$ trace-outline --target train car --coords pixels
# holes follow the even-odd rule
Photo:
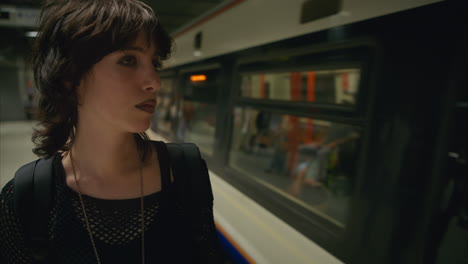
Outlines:
[[[468,151],[467,32],[467,1],[414,0],[410,1],[360,0],[239,0],[228,1],[174,34],[176,51],[161,73],[162,86],[158,94],[158,108],[152,122],[152,131],[169,141],[197,143],[208,163],[215,199],[214,209],[215,221],[224,244],[236,263],[384,264],[451,263],[468,263],[467,155]]]

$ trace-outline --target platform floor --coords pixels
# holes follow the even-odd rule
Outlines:
[[[32,151],[33,145],[31,138],[35,123],[30,121],[23,121],[19,122],[0,122],[0,186],[3,187],[9,180],[13,178],[15,171],[22,165],[30,161],[37,159],[37,156]]]

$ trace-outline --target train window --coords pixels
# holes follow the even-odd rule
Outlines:
[[[183,76],[183,98],[181,106],[181,116],[177,133],[178,137],[184,141],[188,142],[192,142],[196,144],[200,147],[201,151],[209,155],[213,154],[214,141],[215,137],[216,117],[217,92],[219,84],[219,69],[210,70],[186,73]]]
[[[179,124],[178,133],[179,138],[183,139],[183,141],[196,143],[202,152],[212,155],[213,153],[213,149],[215,136],[216,118],[216,105],[189,100],[184,100],[182,106],[182,119]]]
[[[359,128],[345,124],[295,116],[273,113],[249,107],[236,107],[234,114],[233,139],[230,151],[229,166],[267,186],[273,190],[302,205],[323,217],[343,227],[347,216],[349,200],[351,193],[357,154],[358,141],[360,137]]]
[[[157,107],[155,113],[153,117],[152,128],[160,134],[166,137],[171,138],[174,133],[174,130],[177,112],[177,108],[175,94],[174,79],[170,78],[161,78],[161,87],[157,94]]]
[[[298,101],[332,104],[355,104],[358,90],[360,75],[360,69],[354,68],[349,69],[329,70],[296,72],[250,73],[246,73],[242,74],[241,88],[240,90],[241,96],[249,98],[275,100]]]

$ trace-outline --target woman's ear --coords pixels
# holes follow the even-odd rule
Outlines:
[[[69,92],[73,92],[73,90],[75,90],[74,93],[75,92],[77,104],[79,107],[81,104],[81,99],[83,91],[82,92],[81,81],[77,86],[76,84],[74,85],[72,81],[64,81],[63,83],[65,87]]]

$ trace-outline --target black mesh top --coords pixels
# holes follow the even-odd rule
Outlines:
[[[195,216],[187,217],[188,209],[175,199],[173,194],[178,187],[176,178],[176,182],[162,187],[161,191],[145,197],[145,253],[146,263],[221,263],[220,248],[213,219],[212,204],[208,204],[204,207]],[[112,263],[129,263],[134,264],[141,263],[141,239],[140,198],[124,200],[105,200],[83,195],[84,201],[98,253],[103,264]],[[54,263],[79,264],[97,263],[86,227],[81,207],[78,193],[67,186],[65,182],[65,175],[61,160],[61,156],[58,152],[54,157],[55,181],[55,192],[53,209],[49,213],[49,235],[53,250]],[[5,264],[33,263],[31,253],[25,246],[22,227],[17,218],[14,207],[13,184],[12,180],[5,185],[0,195],[0,263]],[[161,177],[171,177],[161,170]]]

